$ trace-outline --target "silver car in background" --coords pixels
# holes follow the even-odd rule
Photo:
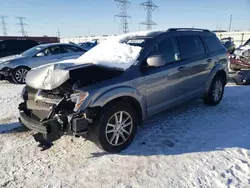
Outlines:
[[[72,44],[56,43],[51,43],[49,44],[44,44],[36,46],[18,55],[3,57],[5,58],[0,58],[0,80],[6,79],[12,81],[16,83],[21,84],[25,83],[26,73],[33,68],[54,62],[70,59],[76,59],[82,55],[87,51],[77,45]]]

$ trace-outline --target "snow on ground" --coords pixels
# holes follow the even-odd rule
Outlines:
[[[9,126],[13,128],[19,125],[17,121],[17,105],[22,87],[0,82],[0,103],[1,107],[0,126],[0,187],[14,187],[49,188],[70,187],[74,188],[119,187],[129,188],[146,187],[203,187],[220,188],[229,187],[250,187],[250,128],[249,124],[250,98],[250,86],[226,86],[225,97],[217,107],[206,106],[200,101],[191,102],[150,118],[138,132],[136,139],[128,149],[119,154],[109,154],[102,151],[92,143],[81,138],[76,138],[65,136],[54,144],[51,149],[41,152],[32,137],[32,133],[21,128],[10,130]]]

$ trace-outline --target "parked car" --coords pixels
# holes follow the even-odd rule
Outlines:
[[[3,40],[1,41],[0,42],[0,58],[3,57],[13,55],[19,54],[39,44],[35,41],[31,40]]]
[[[225,38],[221,39],[222,43],[226,49],[227,49],[228,53],[233,54],[235,50],[236,46],[234,43],[234,42],[233,38],[229,37],[227,38]]]
[[[62,62],[36,68],[27,74],[27,84],[22,93],[24,101],[19,105],[20,115],[20,120],[26,127],[37,132],[34,137],[44,149],[49,148],[53,142],[65,134],[82,135],[88,133],[90,139],[103,149],[109,152],[119,152],[129,146],[136,134],[138,126],[148,117],[167,109],[190,100],[202,98],[207,105],[218,105],[223,97],[224,89],[228,79],[228,60],[226,51],[217,36],[208,30],[196,29],[170,29],[166,31],[155,31],[132,33],[114,37],[100,44],[74,61]]]
[[[89,42],[84,42],[78,43],[78,45],[85,49],[87,51],[91,49],[97,45],[98,43],[96,39],[95,41]]]
[[[236,58],[236,56],[231,56],[230,59],[230,69],[234,71],[239,71],[243,69],[247,69],[250,70],[250,56],[248,60],[248,58],[243,59],[245,58]]]
[[[234,71],[239,71],[243,69],[250,69],[250,38],[245,44],[236,49],[233,55],[230,55],[230,68]]]
[[[0,58],[0,78],[3,79],[10,79],[19,84],[21,84],[25,83],[25,80],[27,72],[31,69],[38,66],[51,63],[53,62],[60,61],[67,59],[75,59],[82,55],[82,54],[86,52],[84,49],[76,45],[59,43],[52,43],[48,44],[44,44],[36,46],[18,55],[10,56],[4,58]]]
[[[235,50],[234,54],[239,57],[244,56],[245,56],[245,52],[246,54],[249,49],[250,51],[250,38],[246,43]]]

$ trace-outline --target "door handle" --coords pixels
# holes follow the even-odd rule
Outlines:
[[[177,70],[180,71],[184,70],[186,67],[184,66],[179,67]]]
[[[212,59],[208,59],[207,62],[210,63],[212,62]]]

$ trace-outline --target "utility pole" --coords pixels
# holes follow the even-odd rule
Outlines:
[[[127,12],[127,11],[131,4],[131,2],[127,0],[114,0],[118,8],[119,7],[121,10],[120,14],[116,15],[115,16],[115,17],[119,17],[121,20],[121,25],[123,33],[128,33],[129,31],[128,23],[128,19],[132,17],[128,15]]]
[[[3,33],[3,36],[7,36],[7,29],[5,19],[8,17],[4,16],[1,16],[1,20]]]
[[[22,36],[26,36],[27,35],[27,31],[25,31],[24,26],[28,24],[24,23],[24,21],[23,20],[27,18],[23,17],[16,17],[19,21],[18,25],[20,25],[21,29],[19,32],[21,32]]]
[[[154,12],[157,8],[158,10],[158,6],[154,3],[153,2],[152,0],[148,0],[145,2],[140,4],[140,6],[144,7],[144,8],[147,12],[146,19],[147,20],[139,24],[144,25],[146,25],[147,30],[151,30],[153,25],[157,25],[152,19],[152,12]]]
[[[60,30],[58,28],[57,34],[57,36],[60,40]]]
[[[232,15],[230,15],[229,30],[229,33],[231,31],[232,19]]]

